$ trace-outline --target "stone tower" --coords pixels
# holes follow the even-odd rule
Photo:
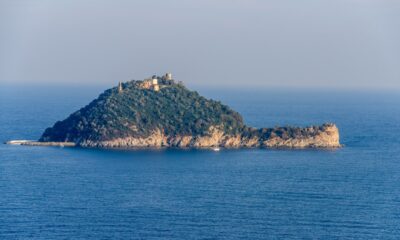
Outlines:
[[[172,73],[166,73],[165,78],[167,80],[172,80]]]
[[[118,87],[118,93],[122,93],[123,91],[123,87],[121,82],[119,82]]]
[[[152,83],[153,85],[157,85],[158,83],[158,78],[155,76],[153,76],[152,79]]]

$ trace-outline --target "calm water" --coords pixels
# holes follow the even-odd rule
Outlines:
[[[200,92],[230,105],[241,113],[248,124],[259,127],[292,124],[298,125],[317,124],[329,121],[337,123],[341,131],[342,141],[347,147],[339,150],[225,150],[220,152],[163,150],[159,151],[119,151],[70,148],[31,147],[0,145],[0,239],[227,239],[400,239],[400,93],[341,93],[284,91],[280,92],[264,91],[245,92],[209,91],[205,90]],[[15,139],[37,139],[45,128],[87,103],[98,94],[100,89],[48,88],[27,88],[13,89],[5,87],[0,90],[0,141]]]

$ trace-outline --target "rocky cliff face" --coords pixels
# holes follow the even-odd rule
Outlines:
[[[237,148],[245,147],[250,148],[256,147],[275,148],[331,148],[340,147],[338,128],[333,124],[327,124],[305,128],[293,127],[262,128],[257,129],[245,126],[240,114],[219,102],[207,99],[179,84],[164,79],[160,79],[159,91],[155,91],[150,88],[143,88],[143,81],[132,81],[122,84],[118,87],[107,90],[88,105],[71,115],[65,120],[57,122],[53,127],[46,129],[39,141],[44,142],[71,142],[83,147],[120,148],[156,148],[165,147],[188,148],[207,148],[214,147]]]
[[[168,136],[163,134],[161,130],[158,130],[146,137],[134,137],[116,138],[112,140],[102,141],[93,141],[87,140],[83,141],[78,145],[85,147],[116,148],[160,148],[164,147],[183,148],[210,148],[214,147],[235,148],[253,148],[257,147],[272,148],[336,148],[341,146],[339,140],[339,131],[335,124],[325,124],[320,127],[309,127],[301,129],[304,133],[296,136],[291,136],[283,134],[279,135],[275,133],[282,130],[266,129],[257,130],[269,132],[270,134],[248,137],[241,134],[231,135],[227,135],[217,127],[212,127],[208,135],[200,136],[184,136],[180,135],[174,136]]]
[[[320,127],[308,127],[303,129],[304,134],[299,135],[290,137],[282,137],[276,136],[267,138],[262,142],[262,146],[273,148],[335,148],[340,147],[339,135],[339,131],[336,125],[332,124],[325,124]]]

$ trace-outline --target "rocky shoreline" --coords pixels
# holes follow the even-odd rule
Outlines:
[[[77,143],[78,146],[85,147],[108,148],[194,148],[211,148],[215,147],[230,148],[255,148],[259,147],[264,148],[337,148],[341,147],[339,140],[339,131],[335,124],[325,124],[320,127],[316,127],[300,128],[301,133],[295,136],[290,136],[282,132],[276,135],[273,129],[259,129],[259,132],[263,130],[270,133],[263,135],[250,137],[242,135],[228,135],[217,128],[211,129],[209,134],[205,136],[167,136],[162,134],[162,131],[158,130],[147,137],[136,137],[116,138],[112,140],[104,141],[93,141],[87,140]]]
[[[85,140],[81,142],[45,142],[25,140],[17,140],[5,142],[7,144],[14,145],[39,146],[76,147],[74,146],[93,148],[115,148],[120,149],[139,148],[179,148],[186,149],[190,148],[203,149],[219,147],[224,148],[283,148],[298,149],[307,148],[337,148],[341,147],[339,140],[339,131],[335,124],[325,124],[320,127],[297,128],[301,133],[291,137],[280,129],[260,129],[257,131],[270,133],[263,135],[250,137],[241,135],[227,135],[222,131],[217,128],[212,128],[207,136],[166,136],[159,130],[147,137],[136,137],[118,138],[108,141],[95,141]],[[280,131],[281,134],[274,133]]]

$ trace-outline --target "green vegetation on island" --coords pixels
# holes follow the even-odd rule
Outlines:
[[[126,137],[131,136],[144,137],[150,135],[155,129],[163,129],[165,135],[206,135],[210,126],[224,126],[224,132],[228,134],[237,134],[243,129],[244,125],[241,115],[217,101],[207,99],[201,96],[195,91],[190,91],[182,84],[178,84],[170,80],[161,80],[159,85],[161,86],[159,91],[143,87],[143,81],[132,81],[122,84],[122,92],[116,88],[108,89],[88,105],[72,114],[67,119],[58,122],[51,128],[47,128],[40,140],[49,141],[78,142],[83,139],[88,139],[95,141],[111,140],[117,137]]]

